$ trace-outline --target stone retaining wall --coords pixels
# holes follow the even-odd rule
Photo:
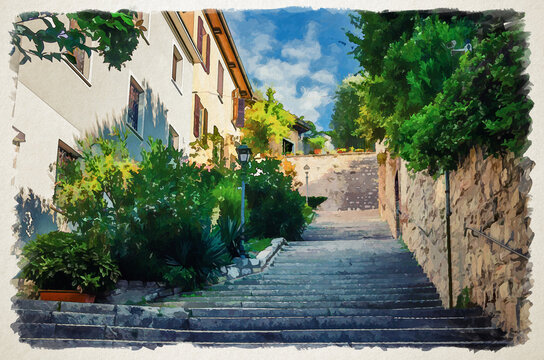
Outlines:
[[[304,167],[309,165],[309,183],[308,190],[309,196],[324,196],[328,197],[327,201],[320,205],[319,210],[331,211],[360,210],[378,209],[378,166],[375,153],[346,153],[342,154],[328,154],[288,156],[287,160],[295,165],[296,175],[295,179],[303,184],[299,189],[300,193],[304,196],[306,195],[306,178]]]
[[[533,234],[529,227],[530,223],[527,205],[531,183],[529,175],[534,163],[527,158],[519,159],[510,154],[500,158],[489,157],[484,159],[481,151],[473,149],[459,170],[450,173],[452,268],[454,306],[462,289],[470,289],[470,301],[479,305],[492,316],[497,325],[521,342],[526,340],[529,329],[529,310],[531,303],[527,298],[531,289],[530,271],[531,265],[527,260],[500,247],[481,236],[473,236],[470,231],[465,233],[465,227],[475,228],[524,254],[528,253]],[[439,291],[443,303],[447,305],[449,301],[445,213],[445,188],[444,175],[435,179],[423,173],[410,174],[402,160],[388,158],[385,165],[380,166],[379,196],[381,217],[386,220],[395,235],[395,202],[394,181],[397,173],[399,178],[402,239],[413,253]]]

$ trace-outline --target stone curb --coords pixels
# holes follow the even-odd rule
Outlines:
[[[219,283],[263,271],[277,253],[286,242],[285,238],[276,238],[271,241],[271,245],[257,254],[256,259],[242,258],[233,258],[233,264],[226,266],[220,267],[221,276],[218,282]]]
[[[166,288],[164,283],[156,282],[150,282],[119,280],[116,287],[106,299],[106,303],[117,304],[124,303],[128,300],[123,296],[130,292],[137,294],[133,298],[137,301],[141,301],[152,302],[158,299],[178,294],[182,292],[182,288]],[[263,271],[283,245],[287,243],[284,238],[276,238],[271,241],[271,245],[259,253],[255,259],[245,258],[234,258],[231,265],[221,267],[219,270],[221,274],[215,283],[220,283]]]

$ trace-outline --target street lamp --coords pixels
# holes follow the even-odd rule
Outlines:
[[[252,152],[250,148],[247,145],[243,144],[236,148],[238,154],[238,158],[242,168],[241,177],[242,182],[241,191],[241,222],[240,226],[242,230],[242,237],[240,241],[239,248],[240,256],[243,257],[245,252],[243,246],[244,235],[245,213],[245,169],[250,159]]]
[[[452,214],[451,210],[450,197],[450,186],[449,171],[445,169],[445,200],[446,234],[446,245],[447,249],[448,271],[449,304],[449,308],[453,308],[453,290],[452,269],[451,246],[451,231],[450,218]],[[456,40],[452,40],[449,45],[445,45],[451,52],[451,57],[456,53],[465,53],[472,50],[472,46],[469,40],[466,40],[463,48],[455,48],[456,44]]]
[[[303,169],[305,170],[306,178],[306,205],[308,205],[308,182],[309,172],[310,168],[308,164],[306,164]]]

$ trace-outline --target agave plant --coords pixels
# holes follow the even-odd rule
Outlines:
[[[240,256],[240,244],[242,240],[243,233],[243,229],[240,225],[238,221],[233,219],[229,217],[220,217],[218,221],[218,226],[220,234],[222,240],[229,252],[232,257],[236,257]]]

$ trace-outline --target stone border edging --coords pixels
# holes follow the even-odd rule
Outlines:
[[[237,257],[233,259],[233,264],[219,268],[221,275],[216,283],[220,283],[263,271],[271,262],[272,259],[286,242],[285,238],[276,238],[271,241],[271,245],[260,252],[255,259]],[[115,297],[120,298],[129,291],[141,292],[143,296],[135,301],[140,301],[144,298],[146,302],[151,302],[158,299],[178,294],[182,292],[182,288],[166,288],[164,283],[156,282],[150,282],[119,280],[117,283],[117,288],[107,297],[108,303],[116,304]]]
[[[287,243],[284,238],[276,238],[271,241],[271,245],[260,252],[255,259],[245,258],[233,258],[233,264],[219,268],[223,275],[218,282],[219,283],[255,273],[263,271],[283,245]]]

